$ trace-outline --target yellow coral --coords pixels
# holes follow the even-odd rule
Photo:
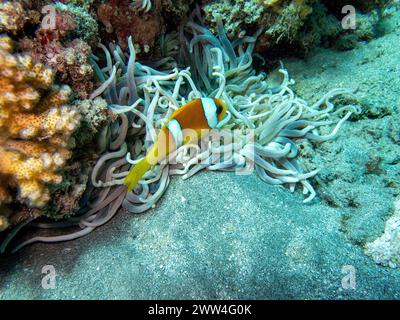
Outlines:
[[[260,0],[260,3],[266,8],[273,9],[271,10],[278,11],[281,7],[282,0]]]
[[[62,176],[57,173],[63,166],[71,154],[69,150],[71,143],[70,137],[79,124],[80,118],[78,113],[73,107],[66,105],[71,90],[66,86],[59,88],[53,85],[53,70],[44,68],[43,64],[34,64],[31,57],[13,55],[10,37],[0,36],[0,187],[0,204],[12,201],[10,190],[18,190],[20,200],[32,206],[41,207],[51,198],[46,183],[59,184],[62,180]]]
[[[9,1],[4,2],[0,3],[0,31],[5,32],[3,31],[8,31],[15,32],[23,28],[25,21],[24,17],[25,11],[20,2],[16,1],[15,2]]]
[[[8,225],[8,222],[6,218],[2,216],[0,216],[0,232],[6,229],[7,229]]]
[[[307,4],[307,1],[303,0],[293,0],[293,3],[297,5],[299,8],[299,13],[300,17],[304,19],[305,18],[310,15],[313,11],[312,7]]]
[[[312,13],[312,8],[308,5],[307,4],[308,0],[292,0],[290,4],[297,6],[299,9],[299,14],[301,18],[305,18],[306,17]],[[275,12],[280,12],[285,8],[284,4],[282,0],[260,0],[260,4],[261,4],[266,8],[271,10]]]

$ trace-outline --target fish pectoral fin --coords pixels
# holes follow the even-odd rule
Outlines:
[[[135,187],[139,181],[143,176],[151,167],[154,168],[149,162],[146,158],[144,158],[135,165],[130,171],[124,181],[124,183],[128,189],[128,192],[131,192]]]
[[[183,144],[190,144],[192,140],[193,139],[189,136],[186,136],[183,141]]]
[[[197,144],[199,139],[200,134],[199,130],[194,130],[185,134],[183,140],[183,144]]]

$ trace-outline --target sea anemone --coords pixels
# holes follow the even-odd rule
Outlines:
[[[151,10],[152,5],[151,0],[133,0],[133,3],[135,7],[138,11],[142,11],[147,12]]]
[[[306,140],[321,142],[335,138],[341,125],[357,110],[354,106],[345,106],[335,110],[331,98],[340,94],[351,94],[347,89],[336,89],[323,96],[317,103],[310,105],[296,95],[290,87],[293,83],[283,65],[279,70],[281,81],[275,85],[265,73],[257,73],[253,66],[252,53],[258,34],[230,42],[219,19],[217,37],[204,27],[192,21],[180,32],[181,47],[179,62],[189,67],[181,69],[176,68],[167,72],[158,71],[137,61],[132,38],[128,39],[129,55],[124,54],[119,46],[110,45],[110,49],[100,45],[105,54],[106,66],[102,69],[98,64],[99,58],[92,55],[92,65],[102,85],[92,93],[91,99],[101,95],[107,100],[108,106],[120,118],[102,131],[99,141],[105,151],[93,170],[90,183],[79,215],[64,222],[39,224],[39,227],[79,226],[80,230],[66,235],[51,237],[35,237],[21,244],[18,248],[36,241],[50,242],[63,241],[80,237],[110,220],[121,206],[131,213],[141,213],[153,207],[167,189],[172,175],[181,175],[185,180],[203,169],[211,170],[237,171],[254,166],[261,179],[270,184],[287,185],[292,192],[299,184],[306,196],[304,202],[309,202],[317,195],[309,180],[319,171],[304,172],[297,159],[299,142]],[[240,139],[228,144],[216,145],[205,138],[197,145],[184,145],[170,155],[167,160],[155,166],[154,170],[146,173],[132,192],[128,193],[123,185],[124,179],[132,166],[142,159],[156,138],[156,130],[160,128],[174,111],[192,99],[202,97],[214,97],[223,99],[228,107],[227,115],[219,124],[219,128],[233,130],[238,133],[252,131],[253,140]],[[336,124],[330,134],[322,135],[318,129]],[[228,151],[230,156],[220,156]],[[206,146],[206,150],[202,149],[198,145]]]

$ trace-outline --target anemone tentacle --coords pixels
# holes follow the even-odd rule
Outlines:
[[[180,64],[190,67],[179,70],[158,71],[137,61],[132,40],[128,39],[130,54],[128,61],[118,46],[102,47],[106,55],[107,66],[102,69],[98,64],[99,59],[92,57],[92,61],[99,80],[103,83],[93,96],[101,94],[107,99],[109,106],[121,119],[108,127],[105,135],[109,137],[106,151],[93,170],[86,208],[82,209],[83,214],[70,220],[82,229],[72,235],[51,239],[57,241],[78,237],[106,222],[114,215],[119,205],[133,213],[141,213],[153,207],[167,189],[172,175],[180,175],[185,180],[202,170],[236,171],[254,166],[256,172],[263,181],[276,185],[287,185],[292,193],[298,184],[306,198],[303,202],[309,202],[317,195],[309,180],[319,171],[304,172],[298,160],[298,143],[304,140],[321,142],[335,138],[343,122],[359,110],[353,106],[346,106],[336,110],[330,99],[338,95],[352,93],[345,89],[336,89],[328,93],[312,106],[296,95],[290,87],[293,83],[283,65],[279,70],[283,82],[271,86],[266,75],[255,71],[252,65],[252,54],[258,33],[252,37],[245,37],[233,43],[229,42],[222,25],[218,23],[218,38],[205,28],[192,21],[180,33]],[[227,114],[218,127],[241,133],[251,129],[254,135],[253,140],[241,139],[218,147],[209,142],[207,137],[202,138],[199,145],[208,146],[205,150],[196,145],[184,145],[170,155],[167,160],[155,166],[153,171],[146,173],[132,192],[125,194],[120,185],[132,166],[142,159],[155,141],[155,133],[175,110],[189,101],[200,97],[217,97],[223,99],[229,108]],[[319,129],[337,123],[329,135],[322,135]],[[48,241],[39,236],[35,241]],[[166,64],[170,65],[170,60],[165,60]],[[223,150],[229,154],[225,157]],[[163,70],[160,59],[159,66]]]

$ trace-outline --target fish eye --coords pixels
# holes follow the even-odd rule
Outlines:
[[[223,108],[219,105],[217,105],[217,112],[216,110],[217,114],[220,114],[222,112]]]

